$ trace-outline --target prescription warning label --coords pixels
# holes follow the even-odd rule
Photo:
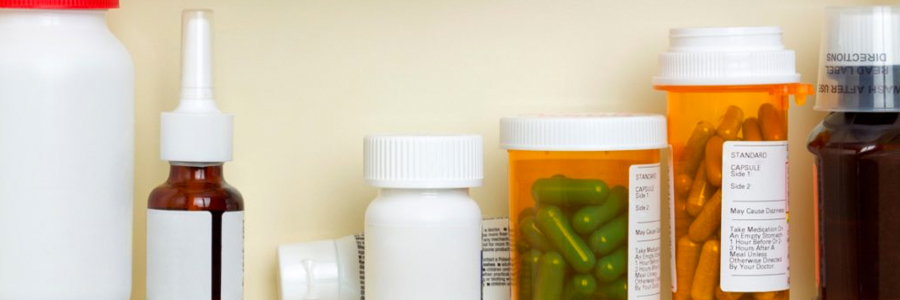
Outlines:
[[[629,188],[628,253],[629,257],[627,283],[629,300],[660,300],[661,284],[660,280],[661,274],[661,208],[661,177],[660,164],[631,165],[629,169]]]
[[[721,245],[720,283],[723,291],[746,292],[757,292],[785,290],[789,288],[788,227],[788,194],[787,189],[788,147],[786,141],[746,142],[725,142],[723,147]]]

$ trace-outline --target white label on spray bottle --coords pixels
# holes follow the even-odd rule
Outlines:
[[[660,279],[661,271],[660,267],[661,249],[660,191],[661,187],[660,164],[631,165],[629,169],[629,174],[628,251],[629,258],[628,269],[628,300],[637,300],[660,299],[660,292],[661,286]]]
[[[739,142],[729,141],[723,145],[722,213],[721,234],[721,286],[724,291],[751,292],[779,291],[789,289],[787,169],[788,165],[788,147],[786,141],[750,142]]]
[[[213,217],[211,213],[204,211],[177,211],[149,209],[147,215],[147,300],[212,299],[212,239]],[[243,295],[243,212],[227,212],[222,215],[221,284],[221,300],[241,300]]]

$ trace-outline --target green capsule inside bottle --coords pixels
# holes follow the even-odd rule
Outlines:
[[[622,247],[612,252],[612,253],[597,260],[597,264],[594,272],[597,279],[601,282],[612,282],[624,276],[627,271],[627,260],[628,260],[626,247]]]
[[[520,263],[518,299],[525,300],[533,300],[533,295],[534,283],[536,279],[537,272],[542,254],[539,250],[530,250],[522,256]]]
[[[626,243],[628,235],[628,220],[626,215],[622,215],[607,223],[591,234],[588,240],[593,253],[600,256],[607,255],[624,245]]]
[[[568,219],[558,207],[554,206],[544,206],[537,211],[536,222],[541,231],[550,243],[566,260],[573,269],[580,273],[589,273],[596,263],[596,259],[593,253],[584,240],[574,231],[569,223]]]
[[[576,274],[566,283],[563,294],[562,300],[584,300],[590,298],[597,289],[597,281],[591,274]]]
[[[610,192],[608,185],[604,181],[595,179],[575,179],[566,177],[562,175],[557,175],[552,177],[539,179],[532,185],[532,194],[537,203],[563,206],[578,205],[602,205],[606,200]]]
[[[572,225],[575,231],[582,235],[586,235],[592,233],[604,224],[626,211],[628,202],[628,189],[622,186],[616,186],[611,189],[609,196],[603,205],[595,206],[587,206],[580,209],[573,215]]]
[[[551,251],[543,254],[540,259],[534,284],[534,291],[533,300],[559,300],[562,295],[564,285],[565,271],[565,262],[562,256],[558,252]]]

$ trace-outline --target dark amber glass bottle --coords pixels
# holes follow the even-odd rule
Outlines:
[[[172,162],[169,175],[166,182],[154,189],[149,196],[148,209],[153,210],[195,212],[199,213],[208,212],[211,218],[210,246],[211,250],[209,254],[211,269],[210,285],[212,300],[222,300],[223,228],[223,215],[227,212],[242,212],[244,207],[242,195],[233,187],[226,182],[223,176],[223,164],[183,163]],[[186,278],[185,284],[190,284],[190,278]]]
[[[900,256],[897,251],[900,247],[900,113],[869,113],[835,112],[829,114],[821,124],[811,133],[808,149],[816,155],[817,201],[816,213],[818,232],[819,274],[821,299],[850,300],[877,300],[900,299]]]

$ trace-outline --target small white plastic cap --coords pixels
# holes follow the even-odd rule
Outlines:
[[[161,158],[167,161],[190,162],[223,162],[232,160],[232,143],[233,115],[224,114],[217,108],[213,95],[212,36],[212,12],[208,10],[186,10],[183,14],[182,84],[181,99],[179,105],[173,112],[163,113],[161,117]]]
[[[799,82],[800,76],[795,70],[795,56],[794,51],[786,49],[782,42],[782,30],[778,27],[725,27],[721,28],[686,28],[670,30],[670,50],[659,55],[660,67],[659,74],[653,77],[653,84],[657,86],[734,85],[751,85],[793,83]]]
[[[900,111],[900,68],[900,6],[847,6],[826,8],[820,55],[818,85],[815,109],[827,111],[855,111],[859,112]]]
[[[502,118],[500,127],[501,135],[501,148],[512,150],[545,151],[607,151],[661,149],[667,147],[667,140],[666,121],[663,116],[651,114],[626,114],[608,113],[602,114],[527,115],[523,116]]]
[[[382,188],[462,188],[480,186],[483,180],[483,160],[482,137],[475,135],[370,135],[364,139],[364,175],[371,186]]]
[[[340,300],[340,270],[335,242],[334,240],[325,240],[312,242],[283,245],[278,247],[280,295],[280,300],[305,300],[309,299]]]

